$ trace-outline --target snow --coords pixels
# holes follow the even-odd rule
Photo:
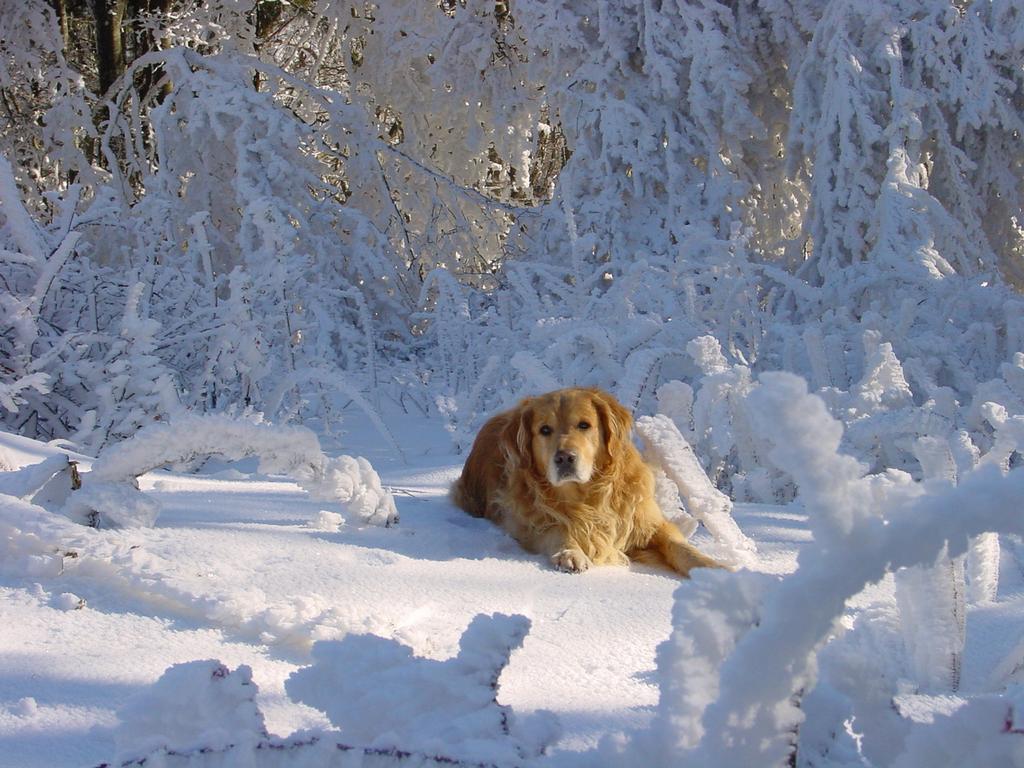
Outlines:
[[[251,668],[243,664],[233,671],[216,661],[198,660],[170,666],[156,683],[128,699],[118,712],[119,724],[114,735],[116,751],[115,763],[144,757],[158,750],[185,751],[203,749],[221,750],[230,747],[254,746],[267,735],[263,717],[255,701],[258,687],[253,681]],[[187,701],[189,706],[181,706],[182,701]]]
[[[0,0],[0,88],[14,108],[0,117],[0,429],[0,484],[0,764],[31,765],[419,765],[460,764],[830,766],[1021,764],[1024,609],[1024,313],[1021,1],[953,4],[946,0],[619,3],[554,0],[495,3],[303,3],[266,34],[249,3],[189,3],[124,19],[139,34],[122,77],[100,94],[90,44],[69,47],[51,2]],[[526,395],[571,384],[606,388],[634,412],[663,507],[702,548],[736,567],[682,582],[643,568],[608,568],[572,579],[524,553],[496,528],[451,508],[445,491],[483,419]],[[68,4],[72,29],[91,23],[89,3]]]
[[[272,754],[323,760],[328,743],[351,758],[399,754],[441,756],[466,763],[551,765],[660,764],[672,754],[692,754],[699,764],[738,764],[725,758],[733,749],[708,739],[787,676],[766,675],[766,667],[791,657],[799,679],[801,648],[820,648],[829,639],[807,626],[806,596],[842,589],[817,688],[806,698],[803,731],[810,746],[835,707],[836,696],[868,696],[862,682],[843,693],[838,671],[862,657],[863,633],[870,627],[884,642],[900,644],[897,596],[883,577],[892,548],[870,555],[874,541],[858,528],[870,523],[870,511],[835,510],[835,523],[799,506],[735,504],[730,518],[757,550],[744,550],[749,567],[738,573],[698,571],[691,582],[642,567],[596,569],[577,577],[553,571],[542,559],[525,553],[495,526],[453,509],[446,487],[460,472],[461,459],[441,454],[443,424],[418,421],[406,465],[367,423],[354,419],[345,444],[369,455],[401,513],[401,524],[387,529],[321,509],[320,503],[288,476],[261,473],[252,460],[209,465],[210,473],[162,470],[142,474],[139,493],[159,501],[162,511],[153,527],[90,528],[11,495],[0,497],[0,766],[90,766],[160,754],[172,765],[262,764]],[[903,727],[878,732],[894,743],[872,744],[875,754],[925,754],[926,743],[914,738],[901,751],[892,733],[913,734],[906,721],[924,726],[964,709],[955,727],[966,743],[994,725],[998,691],[1021,667],[1022,597],[1004,591],[1013,582],[1005,573],[998,595],[968,609],[963,636],[963,686],[950,706],[949,694],[903,698]],[[868,485],[852,498],[869,498],[872,480],[801,453],[800,431],[830,435],[824,412],[802,403],[795,381],[767,376],[766,392],[753,402],[767,408],[767,397],[805,416],[792,421],[793,434],[781,433],[786,453],[776,455],[786,472],[805,464],[806,503],[817,508],[827,489],[826,477]],[[0,451],[17,466],[57,465],[60,449],[3,434]],[[845,537],[852,547],[839,562],[799,554],[813,543],[812,530]],[[914,519],[951,520],[936,500]],[[774,706],[773,729],[801,722]],[[1014,759],[1015,742],[992,747],[992,755]],[[969,477],[963,498],[982,498]],[[913,661],[885,660],[913,675]],[[696,542],[709,546],[712,538],[701,531]]]
[[[570,752],[595,747],[609,725],[623,729],[643,722],[658,693],[648,679],[656,646],[667,634],[674,579],[649,570],[601,569],[581,580],[552,571],[542,559],[529,556],[491,524],[468,517],[447,502],[447,486],[461,468],[458,457],[423,456],[416,467],[384,462],[383,480],[396,494],[403,521],[390,530],[352,522],[330,531],[308,523],[323,519],[317,502],[292,480],[246,472],[246,479],[224,479],[160,470],[143,476],[139,485],[163,507],[155,528],[90,529],[16,500],[2,504],[0,627],[0,766],[88,766],[113,759],[120,712],[130,698],[144,693],[173,664],[216,658],[231,670],[248,664],[259,692],[254,696],[271,733],[285,738],[304,728],[330,729],[330,720],[287,694],[285,679],[315,661],[314,643],[367,634],[408,647],[416,657],[443,665],[459,655],[460,637],[478,614],[527,615],[532,625],[500,679],[498,699],[530,733],[540,727],[529,719],[545,709],[556,712],[564,730],[558,749]],[[54,450],[42,446],[2,435],[3,451],[25,465]],[[30,719],[16,713],[27,696],[38,701],[38,714]],[[79,610],[66,610],[62,593],[73,593],[86,601]],[[368,431],[359,436],[370,454],[385,452]],[[73,566],[62,560],[53,550],[77,552]],[[444,445],[445,435],[434,423],[433,441]]]
[[[351,634],[339,641],[319,641],[312,649],[312,664],[292,674],[285,686],[292,698],[325,712],[333,725],[355,743],[375,748],[403,749],[473,761],[513,762],[539,754],[558,733],[557,718],[546,713],[533,718],[547,721],[546,732],[533,744],[533,734],[522,737],[510,707],[496,702],[497,682],[513,651],[521,647],[531,623],[524,616],[476,615],[461,637],[457,656],[441,661],[416,657],[409,645],[370,634]]]

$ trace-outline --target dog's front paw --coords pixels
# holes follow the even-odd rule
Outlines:
[[[589,568],[592,563],[589,557],[578,548],[567,548],[558,552],[551,557],[551,561],[555,567],[562,571],[574,573],[581,573]]]

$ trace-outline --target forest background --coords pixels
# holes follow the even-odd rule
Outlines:
[[[896,668],[925,693],[958,693],[969,609],[996,605],[1011,631],[1020,606],[998,590],[1021,564],[1020,484],[1024,431],[1024,7],[1020,0],[547,0],[346,2],[342,0],[0,0],[0,426],[102,458],[156,423],[184,434],[201,414],[218,424],[301,423],[328,440],[358,410],[399,458],[408,440],[394,432],[406,414],[444,424],[456,453],[465,451],[483,418],[525,394],[573,384],[604,386],[639,414],[669,416],[714,485],[736,502],[802,503],[815,541],[795,573],[778,583],[752,571],[710,576],[676,605],[673,637],[660,653],[663,755],[749,753],[746,765],[787,761],[819,661],[830,672],[803,755],[915,761],[931,749],[933,731],[892,714]],[[1016,733],[1011,704],[1020,699],[1024,646],[995,666],[948,736],[971,755],[978,733]],[[890,617],[834,640],[847,600],[901,566]],[[794,662],[758,689],[736,683],[749,679],[771,649]],[[696,659],[710,670],[707,680],[686,681]],[[859,712],[868,736],[842,731]],[[13,557],[36,539],[6,539]],[[700,646],[700,627],[724,633]]]
[[[2,210],[0,418],[10,430],[38,438],[68,437],[92,452],[180,411],[258,411],[271,420],[300,419],[330,429],[340,407],[355,401],[378,421],[385,402],[444,417],[458,446],[464,447],[483,416],[526,392],[574,383],[607,386],[630,406],[650,410],[665,383],[712,477],[737,499],[783,498],[793,488],[756,453],[757,438],[734,407],[759,371],[781,369],[803,375],[848,428],[845,441],[874,468],[923,473],[918,437],[946,440],[958,466],[991,447],[997,425],[980,411],[986,401],[1020,414],[1021,284],[1024,279],[1021,7],[1016,2],[517,2],[212,2],[2,2],[0,203]],[[856,388],[881,370],[898,371],[877,403]]]

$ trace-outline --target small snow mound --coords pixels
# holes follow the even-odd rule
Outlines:
[[[67,552],[66,543],[74,541],[74,535],[82,530],[71,522],[40,507],[14,497],[0,494],[0,574],[8,574],[17,577],[54,577],[63,572],[68,558],[78,556]]]
[[[63,507],[63,513],[74,521],[97,528],[124,528],[153,527],[161,511],[160,503],[128,483],[89,482],[90,473],[80,489],[72,493]]]
[[[344,519],[341,514],[324,510],[319,510],[307,524],[308,527],[317,530],[331,532],[338,531],[344,523]]]
[[[320,641],[313,646],[313,665],[293,673],[286,683],[286,691],[294,699],[324,711],[347,742],[379,749],[397,748],[463,760],[516,761],[539,753],[555,737],[555,729],[531,729],[530,737],[514,731],[511,708],[497,703],[498,680],[513,650],[520,647],[531,623],[524,616],[493,615],[476,616],[462,636],[458,655],[443,662],[414,656],[411,649],[395,640],[369,635],[349,635],[339,641]]]
[[[392,494],[383,488],[378,474],[365,458],[343,455],[326,460],[323,470],[310,479],[300,480],[300,484],[317,500],[341,502],[363,522],[390,527],[398,522],[399,517]]]
[[[267,736],[263,716],[255,702],[258,687],[253,683],[251,667],[243,665],[233,672],[216,660],[201,660],[175,665],[169,668],[153,686],[130,699],[118,712],[121,722],[114,735],[118,764],[163,750],[186,751],[194,749],[221,750],[230,746],[253,747]]]
[[[25,697],[18,700],[11,709],[11,713],[17,717],[28,719],[33,719],[38,715],[39,709],[37,702],[33,697]]]
[[[85,607],[86,603],[85,599],[78,596],[70,592],[66,592],[53,599],[51,604],[56,608],[66,611],[79,610]]]

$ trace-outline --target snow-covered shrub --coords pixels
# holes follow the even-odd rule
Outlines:
[[[335,422],[340,405],[353,399],[380,421],[363,391],[379,393],[381,353],[403,353],[414,294],[388,231],[396,212],[375,150],[387,150],[364,109],[257,57],[246,12],[197,4],[153,23],[166,25],[159,47],[134,62],[97,109],[104,120],[79,119],[81,129],[47,114],[49,134],[35,142],[58,161],[85,142],[96,152],[94,173],[65,164],[66,178],[30,162],[15,168],[0,159],[0,276],[9,290],[0,307],[4,328],[0,349],[11,362],[0,370],[0,405],[5,423],[35,436],[75,436],[91,451],[146,421],[165,417],[173,405],[216,412],[256,406],[282,420],[299,412]],[[12,49],[0,75],[5,94],[46,68],[31,56],[23,56],[8,33],[23,23],[39,31],[43,62],[65,68],[54,16],[42,1],[0,4],[4,44]],[[41,205],[33,174],[50,175]],[[160,73],[161,88],[143,88],[152,73]],[[215,46],[208,26],[225,33]]]
[[[51,392],[60,379],[55,370],[68,371],[81,354],[72,341],[86,333],[60,333],[75,314],[86,311],[88,301],[74,285],[84,276],[76,267],[74,257],[80,234],[71,230],[79,190],[73,188],[62,198],[50,197],[55,211],[48,221],[37,220],[24,203],[9,162],[0,156],[0,243],[4,249],[1,265],[5,291],[0,296],[0,353],[4,362],[0,370],[0,411],[5,423],[22,431],[48,435],[66,433],[75,417],[74,401],[79,390],[73,386],[61,393]],[[89,275],[93,281],[103,281],[103,275]],[[71,373],[72,384],[77,382]]]
[[[772,462],[795,479],[815,540],[800,554],[798,571],[778,582],[753,573],[727,574],[702,571],[679,589],[672,637],[659,653],[659,667],[664,683],[653,740],[636,744],[651,760],[686,759],[706,765],[784,765],[798,749],[802,760],[812,759],[798,744],[806,720],[809,743],[828,752],[839,740],[861,696],[870,696],[874,677],[850,675],[831,696],[815,700],[815,708],[805,713],[800,703],[816,690],[818,653],[830,642],[833,654],[842,653],[842,630],[836,621],[843,615],[846,601],[893,570],[932,564],[943,553],[954,559],[966,552],[973,537],[985,532],[1023,533],[1018,507],[1024,485],[1024,472],[987,466],[968,473],[957,486],[913,483],[907,475],[891,470],[882,475],[868,475],[866,465],[840,453],[842,426],[828,414],[823,400],[808,394],[805,383],[789,374],[765,374],[749,398],[753,424],[772,427],[774,438],[769,451]],[[918,683],[924,688],[954,660],[938,647],[963,633],[951,615],[920,591],[913,596],[913,605],[935,612],[928,647],[908,647],[908,675],[919,674]],[[860,733],[864,751],[875,764],[892,764],[909,726],[900,731]],[[898,691],[891,689],[882,695],[890,700]]]
[[[99,453],[107,444],[132,437],[140,429],[157,421],[165,420],[180,408],[172,373],[155,353],[160,323],[140,312],[140,302],[145,291],[145,285],[140,282],[128,288],[125,309],[116,337],[112,339],[96,371],[86,371],[88,364],[81,365],[78,372],[97,384],[94,390],[95,408],[85,412],[78,431],[83,434],[83,448],[88,452]]]
[[[4,95],[4,107],[0,123],[0,153],[17,171],[18,181],[29,211],[41,213],[51,208],[53,192],[78,185],[88,186],[106,178],[106,173],[92,162],[88,146],[99,135],[92,119],[93,95],[88,92],[84,76],[70,65],[52,4],[33,0],[4,0],[0,5],[0,88]],[[13,201],[4,189],[0,203]]]
[[[388,218],[378,212],[387,193],[373,150],[380,142],[367,132],[365,114],[311,85],[307,88],[283,71],[230,48],[206,57],[184,46],[144,58],[135,67],[160,65],[175,87],[159,105],[142,104],[129,79],[117,99],[125,112],[107,130],[119,146],[137,149],[116,163],[139,174],[139,186],[122,183],[132,194],[118,206],[131,208],[130,224],[105,240],[102,259],[118,262],[146,253],[137,263],[148,283],[168,284],[158,314],[182,319],[167,331],[168,358],[188,396],[186,406],[214,410],[253,405],[282,418],[307,408],[331,421],[341,392],[348,399],[354,383],[376,385],[378,355],[407,335],[402,304],[410,290],[397,266],[385,231]],[[303,121],[286,103],[300,93],[319,110],[315,122]],[[148,109],[153,140],[141,143],[138,127],[124,116]],[[329,173],[334,164],[344,168],[345,177],[362,181],[350,190]],[[254,64],[265,80],[261,91],[251,88]],[[193,148],[204,147],[204,161],[197,163]]]

